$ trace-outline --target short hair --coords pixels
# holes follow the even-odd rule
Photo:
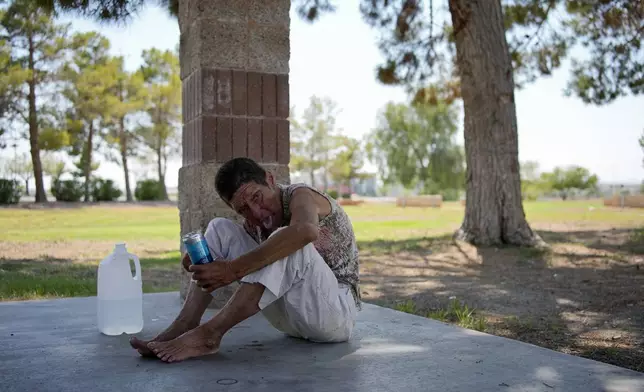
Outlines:
[[[235,193],[242,185],[250,182],[254,182],[263,185],[268,185],[266,178],[266,171],[256,162],[250,158],[242,157],[238,157],[225,162],[218,171],[215,178],[215,183],[216,191],[223,200],[229,203]]]

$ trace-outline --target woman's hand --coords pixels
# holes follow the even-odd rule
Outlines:
[[[212,292],[218,288],[223,287],[237,280],[237,277],[233,270],[231,261],[223,260],[219,259],[207,264],[197,265],[190,265],[188,270],[193,273],[192,278],[203,291]]]
[[[189,268],[192,264],[191,260],[188,253],[186,252],[183,257],[181,263],[184,269],[188,272],[190,272],[190,270]]]

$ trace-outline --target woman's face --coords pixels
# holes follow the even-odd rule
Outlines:
[[[272,176],[268,175],[267,180],[268,186],[252,182],[243,184],[234,194],[230,202],[231,207],[253,225],[258,226],[271,231],[277,228],[281,225],[282,215],[282,206],[279,188],[275,186]]]

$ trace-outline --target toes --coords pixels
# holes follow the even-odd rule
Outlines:
[[[182,348],[180,347],[171,347],[166,351],[171,355],[173,355],[178,353],[182,351]]]
[[[141,341],[137,338],[136,337],[132,337],[129,341],[130,345],[134,348],[139,348],[143,345],[144,346]]]

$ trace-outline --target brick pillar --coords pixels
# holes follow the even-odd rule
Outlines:
[[[278,182],[289,183],[289,139],[289,62],[290,52],[289,29],[290,0],[179,0],[180,55],[183,102],[182,167],[179,172],[179,203],[181,235],[196,229],[205,230],[209,221],[216,217],[240,219],[216,194],[214,183],[215,174],[222,163],[234,157],[247,156],[259,162],[274,174]],[[236,287],[232,286],[216,293],[213,307],[222,308]],[[187,274],[181,271],[181,298],[184,300],[189,281]]]

